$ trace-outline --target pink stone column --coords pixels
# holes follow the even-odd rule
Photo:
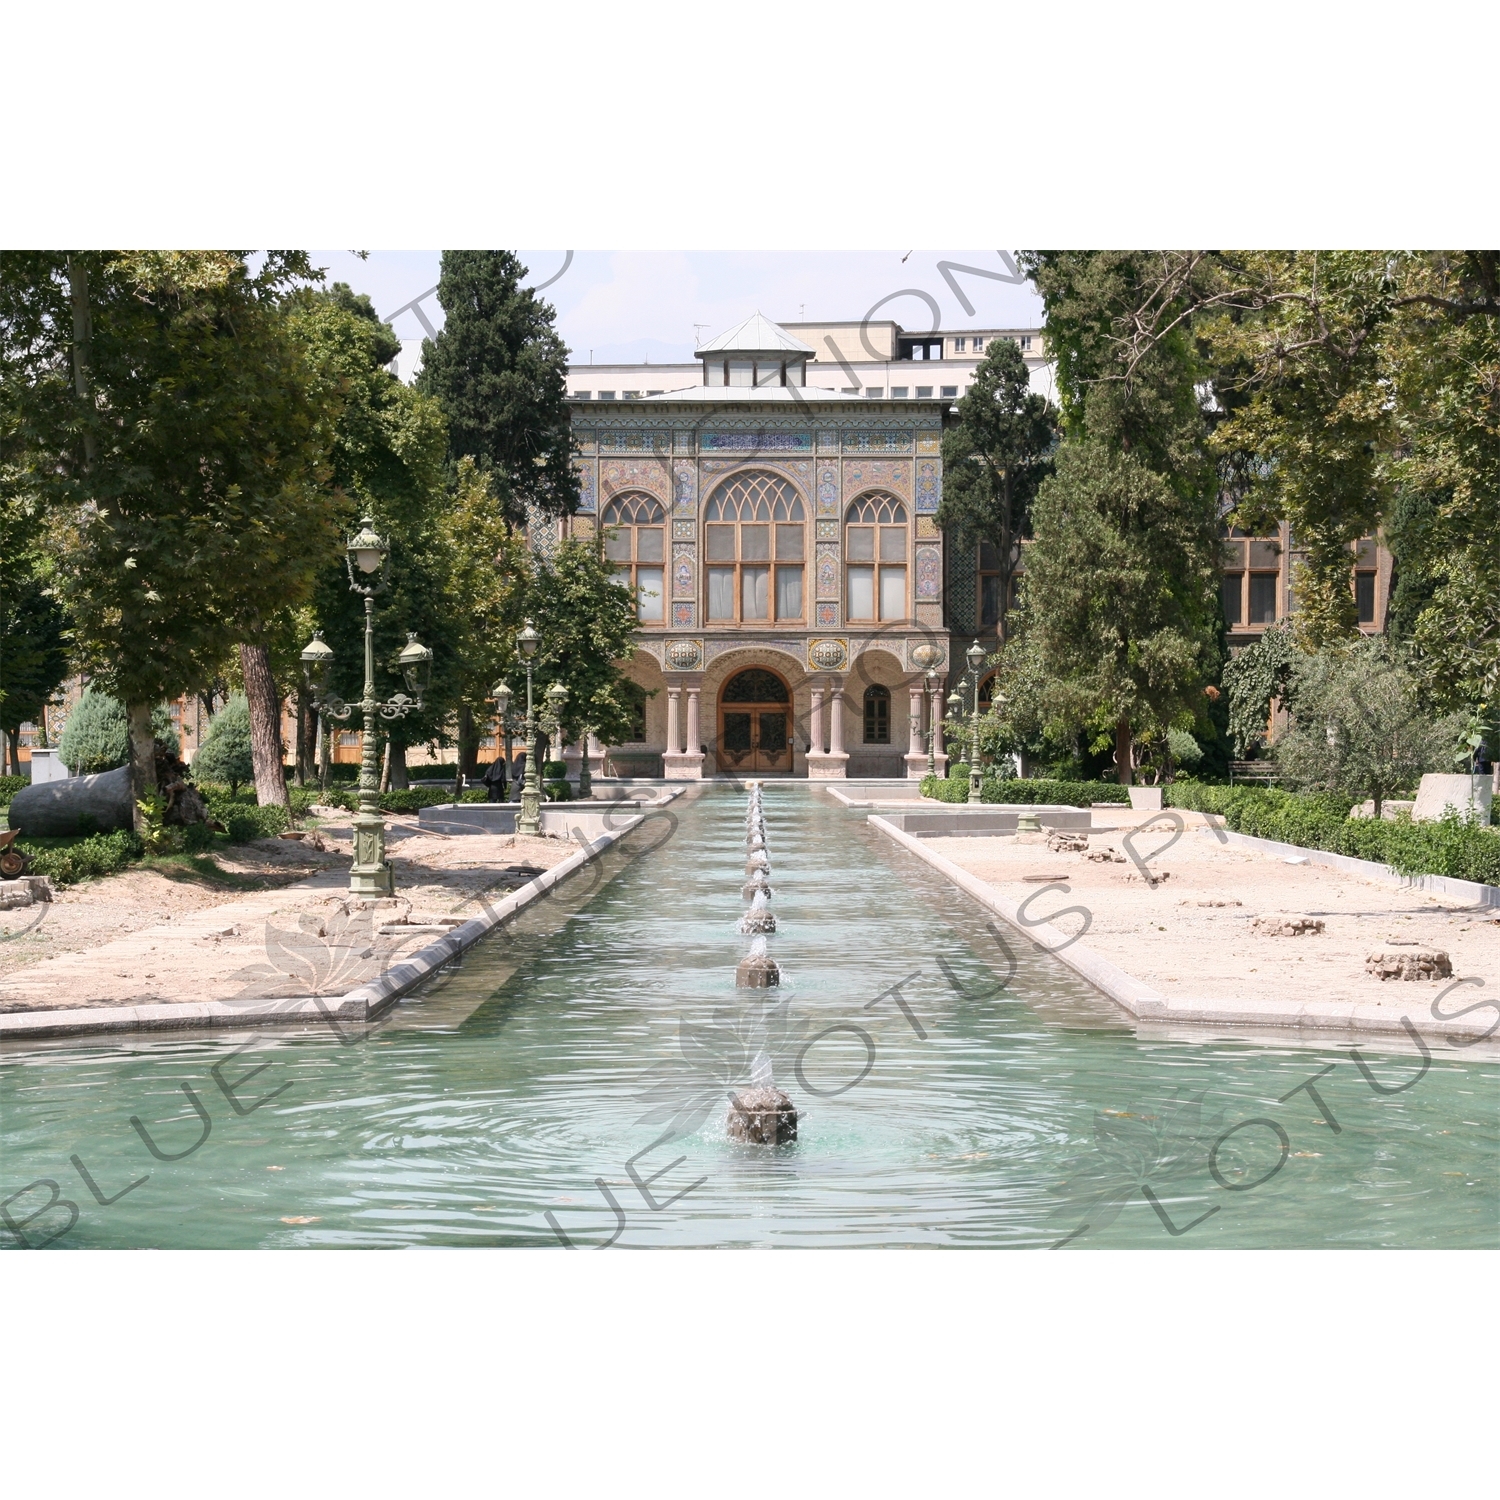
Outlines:
[[[909,754],[915,757],[924,755],[922,740],[923,694],[921,685],[910,688],[910,719]]]
[[[814,683],[811,689],[811,706],[808,736],[809,742],[808,755],[822,755],[824,751],[824,690],[821,683]]]
[[[841,693],[841,678],[835,675],[829,678],[830,727],[829,740],[829,754],[836,756],[844,754],[843,737],[843,707]]]
[[[699,719],[699,701],[700,687],[690,685],[687,689],[686,738],[685,754],[699,755],[701,743]]]
[[[934,688],[930,700],[930,710],[932,718],[933,738],[933,751],[935,759],[941,761],[946,754],[943,737],[943,696],[940,688]],[[939,764],[939,774],[943,769]]]
[[[680,752],[679,719],[679,709],[680,689],[675,686],[668,688],[667,739],[666,754],[674,755]]]

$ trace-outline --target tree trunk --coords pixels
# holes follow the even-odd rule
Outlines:
[[[130,775],[133,823],[137,832],[144,831],[144,819],[139,803],[155,794],[158,788],[155,763],[155,742],[151,724],[152,708],[150,704],[133,703],[127,705],[130,757]]]
[[[379,791],[383,794],[390,789],[390,783],[392,762],[393,740],[387,735],[383,756],[382,769],[379,785]]]
[[[8,774],[19,776],[22,774],[19,753],[19,745],[18,730],[4,730],[6,757],[0,757],[0,764],[7,757],[11,768]]]
[[[1118,781],[1122,785],[1129,786],[1133,784],[1132,754],[1132,735],[1130,722],[1127,716],[1122,715],[1117,722],[1115,738],[1115,760]]]
[[[313,729],[310,696],[305,684],[299,684],[296,693],[296,731],[294,765],[296,786],[303,787],[307,784],[312,758],[311,738]]]
[[[271,672],[267,647],[242,644],[240,648],[241,665],[250,713],[252,750],[257,800],[259,804],[289,806],[289,798],[285,782],[281,733],[281,708],[280,697]]]
[[[478,740],[473,713],[468,704],[460,707],[459,720],[458,749],[459,773],[472,779],[477,776]]]
[[[401,790],[409,788],[409,779],[406,758],[407,747],[405,743],[397,740],[393,737],[388,745],[389,783],[390,789]]]

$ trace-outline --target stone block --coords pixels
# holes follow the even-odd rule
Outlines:
[[[1286,914],[1272,914],[1254,918],[1251,924],[1252,930],[1262,935],[1275,936],[1298,936],[1323,933],[1326,929],[1324,920],[1305,916]]]
[[[1451,958],[1446,951],[1416,947],[1407,947],[1373,952],[1367,957],[1365,969],[1383,982],[1389,980],[1412,981],[1446,979],[1452,976]]]
[[[1490,819],[1493,797],[1491,777],[1429,773],[1422,777],[1412,814],[1413,822],[1440,821],[1449,807],[1453,808],[1462,820],[1487,825]]]
[[[796,1139],[798,1115],[788,1095],[773,1087],[756,1087],[734,1095],[726,1121],[726,1132],[731,1139],[757,1144],[776,1145]]]
[[[82,830],[79,819],[89,820],[83,825],[101,833],[134,826],[129,767],[121,767],[108,772],[31,785],[16,792],[9,806],[8,825],[29,837],[76,837]]]

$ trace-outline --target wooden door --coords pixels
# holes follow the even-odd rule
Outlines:
[[[792,770],[792,698],[782,678],[768,670],[752,668],[739,673],[727,682],[719,700],[718,769],[739,775]]]

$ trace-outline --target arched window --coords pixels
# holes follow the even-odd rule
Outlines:
[[[889,494],[875,493],[856,500],[846,511],[846,618],[850,621],[894,621],[907,619],[907,513],[902,502]]]
[[[884,745],[891,743],[890,728],[890,715],[891,699],[889,689],[883,685],[875,684],[866,689],[863,697],[864,719],[864,743]]]
[[[805,555],[805,508],[791,483],[767,471],[750,471],[735,476],[715,489],[705,507],[705,558],[707,578],[707,620],[713,622],[794,621],[803,619],[803,566]]]
[[[616,497],[606,505],[602,519],[605,557],[616,565],[614,580],[633,590],[637,600],[638,617],[643,623],[661,624],[664,620],[665,507],[661,501],[648,494],[631,493]]]

